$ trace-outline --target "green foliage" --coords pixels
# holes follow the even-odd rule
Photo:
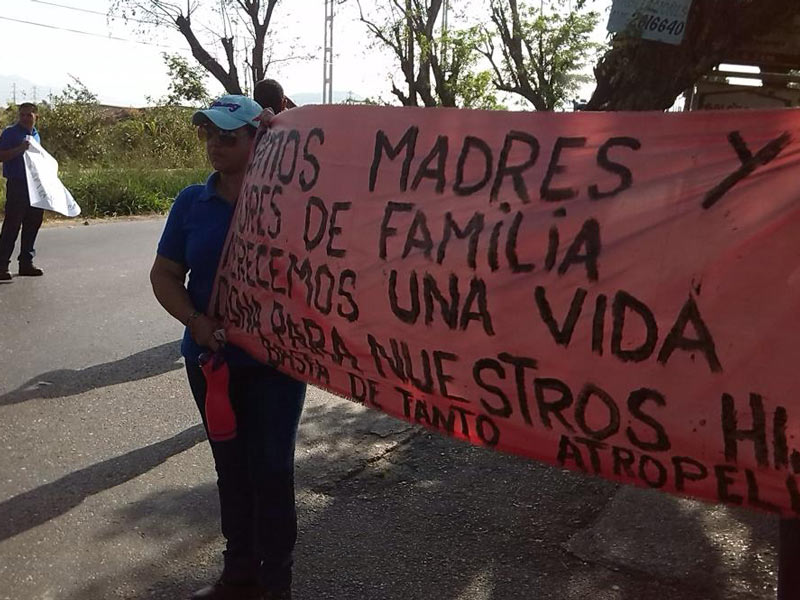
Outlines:
[[[95,217],[142,214],[167,211],[176,195],[187,185],[204,182],[208,174],[208,169],[178,169],[162,170],[121,168],[123,169],[97,169],[69,171],[62,175],[62,181],[72,193],[85,215]]]
[[[404,105],[445,106],[452,107],[498,109],[503,108],[498,102],[490,73],[479,68],[479,60],[486,33],[479,21],[467,9],[458,19],[460,26],[444,27],[441,16],[442,2],[435,0],[408,0],[403,3],[392,0],[381,0],[374,3],[370,11],[373,16],[368,17],[359,1],[360,18],[378,45],[391,50],[398,62],[408,87],[406,92],[392,83],[392,92]]]
[[[442,83],[437,88],[440,98],[452,97],[452,105],[464,108],[499,110],[506,108],[498,102],[491,74],[488,70],[478,70],[479,47],[484,40],[484,34],[480,25],[468,28],[444,32],[436,41],[435,45],[441,48],[440,64],[443,72]]]
[[[529,35],[537,36],[533,39],[541,39],[542,50],[537,60],[529,64],[529,68],[550,67],[549,87],[543,86],[544,95],[549,105],[555,107],[561,107],[573,97],[581,84],[591,81],[591,77],[581,73],[582,69],[598,55],[601,45],[590,42],[590,35],[595,28],[599,19],[599,14],[595,12],[572,12],[565,15],[554,13],[527,23]]]
[[[492,64],[494,83],[497,89],[522,96],[538,110],[551,110],[562,108],[572,100],[581,85],[593,79],[583,73],[584,68],[599,55],[602,46],[591,41],[590,37],[600,18],[597,12],[584,10],[584,2],[578,2],[570,11],[565,0],[549,0],[545,9],[543,4],[511,0],[491,0],[490,6],[493,29],[487,36],[484,54]],[[500,59],[496,58],[495,43],[499,48]]]
[[[205,147],[197,138],[196,128],[191,124],[191,116],[195,109],[175,106],[157,106],[132,111],[125,117],[109,125],[107,133],[107,153],[98,163],[111,166],[122,164],[161,168],[199,167],[206,164]]]
[[[460,79],[457,94],[459,101],[458,105],[464,108],[468,108],[490,110],[505,110],[508,108],[498,101],[496,91],[492,83],[492,74],[488,71],[482,71],[478,72],[468,72]]]
[[[10,103],[0,112],[0,126],[4,128],[13,124],[16,122],[18,113],[18,108],[16,104]]]
[[[166,212],[170,207],[175,196],[185,187],[192,184],[203,183],[209,174],[209,170],[205,168],[159,170],[136,168],[94,168],[92,169],[73,169],[62,172],[59,176],[81,207],[83,217],[123,216],[141,214]],[[0,185],[0,208],[5,203],[5,187]]]
[[[60,177],[82,208],[82,214],[90,217],[165,212],[179,191],[189,184],[204,182],[210,170],[203,145],[197,138],[196,128],[190,122],[194,109],[174,105],[127,109],[99,105],[96,97],[79,80],[75,79],[61,94],[40,105],[37,127],[40,132],[43,146],[59,161]],[[10,106],[0,112],[0,120],[4,126],[17,121],[17,106]],[[4,202],[4,186],[0,186],[0,207]]]
[[[58,158],[66,157],[80,164],[91,164],[101,159],[105,152],[106,137],[104,130],[103,116],[95,94],[94,96],[79,79],[73,77],[73,82],[67,86],[61,94],[53,98],[51,104],[44,104],[40,107],[37,127],[49,152]]]
[[[205,150],[198,142],[195,129],[190,120],[193,109],[175,106],[160,106],[141,109],[117,109],[100,105],[93,94],[77,78],[63,93],[40,106],[37,125],[45,147],[65,167],[115,166],[120,164],[168,168],[205,165]],[[3,116],[14,115],[9,119],[12,123],[16,115],[16,107],[9,107]]]
[[[121,165],[165,169],[203,166],[207,164],[203,144],[198,141],[195,127],[191,123],[192,108],[171,105],[129,109],[102,106],[97,102],[96,97],[77,78],[61,94],[52,98],[51,102],[40,105],[37,126],[44,146],[59,162],[63,169],[106,166],[113,167]],[[0,114],[4,126],[16,121],[17,109],[12,105]]]
[[[211,99],[205,84],[206,78],[206,70],[199,65],[190,65],[187,59],[178,54],[161,53],[167,69],[170,79],[168,95],[165,100],[167,104],[176,105],[187,104],[191,106],[207,106]]]

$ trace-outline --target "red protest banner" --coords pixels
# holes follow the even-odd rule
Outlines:
[[[212,309],[225,320],[229,341],[295,376],[401,418],[471,442],[636,485],[790,515],[800,514],[800,408],[794,405],[800,358],[800,195],[798,191],[800,113],[793,111],[545,114],[341,106],[300,108],[280,115],[256,147],[222,259]]]

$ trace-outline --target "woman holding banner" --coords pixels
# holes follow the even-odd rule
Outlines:
[[[245,96],[223,96],[206,109],[196,112],[192,117],[214,170],[205,185],[191,185],[177,196],[166,223],[150,275],[154,294],[164,308],[186,326],[182,346],[190,388],[209,433],[207,392],[214,388],[200,364],[201,355],[209,350],[226,359],[228,381],[221,392],[228,397],[238,426],[233,438],[217,442],[212,428],[210,442],[218,477],[222,532],[226,540],[223,573],[216,583],[193,594],[193,600],[291,599],[292,557],[297,531],[294,489],[294,460],[295,438],[305,396],[305,384],[260,363],[232,345],[225,345],[222,325],[205,314],[211,296],[215,275],[241,186],[262,106]]]

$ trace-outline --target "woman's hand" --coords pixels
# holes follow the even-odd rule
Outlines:
[[[219,350],[225,341],[224,330],[219,322],[210,318],[204,314],[201,314],[196,317],[191,318],[187,326],[192,337],[197,344],[210,349],[215,352]]]

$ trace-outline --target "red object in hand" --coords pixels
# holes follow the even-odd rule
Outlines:
[[[229,371],[228,366],[221,353],[205,353],[200,356],[200,365],[205,377],[207,387],[204,407],[209,439],[213,441],[227,441],[235,438],[237,434],[236,418],[230,402],[229,393]]]

